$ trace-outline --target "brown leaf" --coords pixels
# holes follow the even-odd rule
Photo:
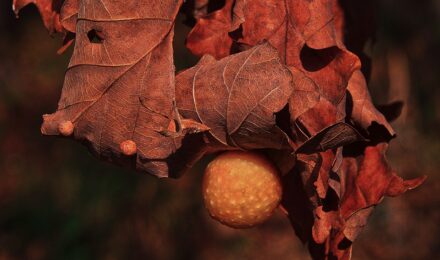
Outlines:
[[[364,152],[356,157],[344,157],[336,179],[332,179],[333,170],[338,157],[332,150],[328,150],[324,153],[306,155],[299,154],[294,170],[286,176],[283,180],[289,187],[284,190],[283,206],[286,210],[298,236],[309,243],[309,249],[313,257],[317,259],[322,259],[330,255],[343,259],[349,259],[351,254],[351,244],[356,238],[366,224],[367,220],[375,206],[386,196],[397,196],[410,189],[417,187],[425,180],[424,176],[411,180],[404,181],[392,171],[385,158],[386,144],[382,143],[375,146],[367,146]],[[301,176],[302,180],[297,180],[297,186],[301,181],[308,200],[307,207],[313,210],[314,215],[306,214],[302,215],[292,210],[304,209],[304,201],[294,200],[291,196],[299,196],[293,191],[292,181],[287,179],[292,175]],[[331,179],[336,185],[329,186],[336,190],[332,196],[332,190],[328,189]],[[309,222],[313,223],[311,231],[304,228]]]
[[[221,9],[202,17],[198,19],[196,25],[188,35],[186,46],[194,55],[201,56],[208,54],[218,59],[228,56],[232,45],[232,39],[227,35],[232,25],[232,20],[230,14],[234,0],[227,0],[225,6]]]
[[[345,115],[345,95],[348,80],[353,70],[359,66],[355,57],[347,51],[334,47],[322,50],[314,50],[310,49],[305,45],[300,52],[306,53],[301,56],[300,65],[301,72],[310,80],[306,83],[315,85],[315,99],[306,98],[311,95],[303,90],[303,86],[298,86],[299,94],[294,93],[289,103],[291,108],[292,120],[300,123],[308,131],[309,135],[314,135],[326,128],[336,123],[344,121]],[[315,59],[324,60],[328,60],[318,68],[308,67],[308,64],[320,64]],[[312,102],[303,102],[308,99]],[[298,103],[298,99],[304,100]],[[299,103],[303,107],[298,107]],[[295,113],[297,110],[300,114]]]
[[[172,121],[169,128],[173,134],[179,128],[188,129],[187,133],[194,133],[183,137],[182,145],[175,153],[170,156],[172,162],[179,161],[179,165],[173,163],[174,172],[184,172],[205,154],[226,150],[243,149],[261,149],[270,155],[277,155],[274,162],[282,172],[290,171],[295,163],[287,134],[276,126],[274,113],[285,107],[291,91],[291,76],[288,70],[280,63],[275,50],[267,43],[236,55],[217,61],[209,56],[204,56],[197,65],[177,75],[176,80],[176,101],[179,112],[182,116],[181,123],[177,125],[178,120]]]
[[[365,43],[371,34],[362,35],[353,30],[363,23],[350,27],[346,25],[346,20],[355,19],[350,16],[358,5],[342,1],[251,1],[236,0],[232,6],[228,5],[217,13],[222,17],[217,21],[214,15],[210,17],[209,23],[200,20],[187,40],[192,44],[191,49],[214,54],[214,50],[223,50],[219,57],[235,51],[267,41],[277,49],[281,59],[288,67],[292,73],[294,90],[289,102],[292,134],[298,157],[292,172],[285,176],[285,182],[292,184],[292,180],[286,181],[290,175],[300,176],[308,204],[291,198],[298,195],[289,188],[285,190],[283,205],[286,210],[298,236],[304,241],[309,240],[309,248],[313,256],[320,259],[332,256],[348,260],[351,256],[351,239],[355,238],[364,225],[373,207],[386,195],[400,193],[421,183],[422,179],[406,182],[397,177],[390,169],[384,158],[384,145],[367,147],[363,156],[362,151],[366,144],[372,144],[388,140],[395,134],[384,117],[375,108],[370,99],[364,78],[360,71],[360,64],[358,58],[346,49],[342,39],[349,39],[350,46],[367,61],[362,51]],[[217,33],[222,40],[209,41],[209,49],[204,49],[216,21],[223,25]],[[344,158],[342,146],[350,145],[360,151],[357,157]],[[352,127],[344,122],[354,123],[370,140],[366,140]],[[300,209],[307,213],[307,207],[315,212],[314,220],[310,214],[302,214],[293,211]],[[314,222],[313,229],[308,229],[310,222]],[[328,150],[339,147],[336,151]],[[368,69],[368,63],[364,67]]]
[[[322,256],[322,254],[335,256],[339,259],[350,259],[351,251],[351,245],[365,225],[375,206],[387,195],[397,196],[409,189],[417,187],[424,181],[425,177],[420,177],[412,180],[404,181],[393,172],[387,163],[385,158],[386,144],[382,143],[375,146],[366,147],[363,155],[358,156],[357,158],[349,157],[344,158],[343,165],[339,174],[340,177],[341,189],[338,193],[340,196],[339,206],[337,210],[323,213],[319,211],[316,212],[314,228],[314,243],[325,243],[325,246],[317,246],[312,248],[312,254],[317,254]],[[326,242],[322,238],[328,235]],[[331,232],[328,231],[330,225]]]
[[[285,27],[295,26],[297,32],[307,45],[314,49],[323,49],[332,46],[340,45],[340,41],[335,33],[333,21],[334,17],[333,12],[333,1],[314,1],[312,2],[303,0],[299,1],[286,1],[285,3],[278,1],[249,1],[237,0],[233,5],[234,9],[230,10],[227,3],[221,12],[230,12],[232,19],[230,32],[238,28],[238,24],[242,26],[242,33],[243,37],[239,40],[242,43],[253,46],[261,42],[262,39],[276,38],[281,37],[280,31],[286,30]],[[285,45],[289,42],[289,39],[285,39],[278,42]],[[200,24],[200,28],[207,25]],[[221,43],[216,43],[219,48]],[[279,49],[278,45],[274,45]]]
[[[427,176],[421,176],[417,178],[408,180],[404,180],[400,177],[395,174],[397,173],[393,173],[392,177],[386,191],[385,195],[391,197],[398,196],[407,191],[415,188],[419,186],[426,180]]]
[[[176,81],[176,97],[177,105],[183,117],[195,120],[209,127],[211,135],[224,145],[242,149],[290,149],[287,135],[276,125],[274,113],[279,111],[285,106],[292,91],[290,72],[281,64],[275,49],[268,44],[263,44],[236,55],[232,55],[217,62],[214,58],[204,55],[198,65],[179,74]]]
[[[394,137],[395,133],[391,126],[386,119],[374,106],[371,99],[364,76],[360,70],[356,70],[353,74],[348,84],[348,91],[350,95],[352,103],[349,113],[353,121],[365,130],[366,130],[370,138],[382,133],[371,132],[377,129],[372,127],[374,122],[380,125],[386,129],[388,135],[384,137],[387,141],[392,137]]]
[[[336,153],[331,150],[327,150],[324,152],[319,153],[319,154],[321,161],[319,165],[318,166],[318,174],[317,178],[314,182],[315,189],[317,194],[320,199],[324,199],[326,198],[329,185],[329,180],[330,176],[335,160],[336,155],[334,154]]]
[[[352,214],[360,209],[365,208],[378,204],[387,193],[390,188],[390,194],[395,196],[404,192],[408,189],[414,188],[422,183],[425,177],[420,177],[410,182],[398,181],[401,177],[397,177],[388,164],[385,157],[385,153],[387,146],[384,142],[375,146],[366,147],[363,155],[356,158],[348,158],[344,159],[343,172],[340,179],[345,183],[345,190],[341,192],[341,214],[344,218],[348,218]]]
[[[297,154],[297,160],[295,164],[294,173],[290,174],[297,174],[301,176],[305,191],[307,194],[313,208],[314,209],[322,204],[321,200],[326,198],[329,185],[328,185],[330,174],[334,164],[336,156],[332,150],[328,150],[320,153],[309,154],[311,155],[301,154]]]
[[[340,174],[341,186],[345,188],[340,191],[341,196],[340,209],[341,215],[346,221],[345,225],[341,230],[346,238],[351,241],[355,239],[365,224],[374,207],[382,200],[384,196],[396,196],[401,194],[410,189],[417,187],[425,180],[424,176],[414,179],[405,181],[394,173],[388,164],[385,157],[385,152],[387,148],[387,144],[383,143],[375,146],[366,147],[364,154],[355,158],[348,157],[344,159],[343,166]]]
[[[311,204],[312,210],[320,205],[320,199],[318,195],[317,189],[316,189],[319,184],[322,184],[322,182],[317,182],[320,173],[320,169],[323,161],[322,156],[318,153],[308,155],[304,154],[297,154],[297,161],[293,170],[293,173],[289,173],[292,174],[298,175],[301,177],[305,192]]]
[[[69,120],[74,126],[74,138],[86,143],[99,158],[122,164],[134,165],[137,169],[149,172],[158,176],[168,176],[168,166],[165,160],[180,145],[172,138],[164,136],[159,132],[167,128],[173,111],[174,84],[174,70],[172,52],[173,23],[181,1],[170,0],[159,3],[148,1],[119,2],[121,1],[98,2],[80,1],[76,34],[76,45],[67,71],[61,99],[56,113],[44,116],[42,132],[49,135],[59,135],[58,125]],[[137,145],[137,156],[125,156],[120,149],[120,143],[130,139]]]
[[[188,40],[191,44],[191,50],[196,50],[198,55],[202,53],[215,53],[215,50],[222,50],[222,54],[216,56],[224,56],[227,51],[231,51],[232,41],[247,46],[253,46],[266,40],[277,49],[281,59],[290,69],[294,77],[294,92],[289,103],[293,123],[298,119],[309,135],[313,135],[325,128],[343,120],[345,116],[345,103],[344,99],[347,83],[353,71],[360,67],[357,57],[345,49],[340,35],[336,34],[333,10],[335,6],[334,1],[288,1],[284,3],[279,1],[235,0],[232,11],[230,1],[228,1],[224,8],[209,16],[209,23],[201,18],[188,36]],[[215,32],[222,38],[214,40],[210,37],[215,34],[209,32]],[[235,37],[230,36],[237,30],[239,31]],[[223,26],[216,26],[215,23],[221,23]]]
[[[325,203],[328,201],[328,178],[335,161],[335,153],[330,150],[322,153],[309,155],[299,154],[294,170],[282,178],[284,187],[282,205],[286,212],[294,228],[297,235],[304,243],[308,242],[312,254],[319,253],[316,251],[325,250],[321,247],[315,248],[317,244],[327,240],[333,227],[342,225],[343,221],[339,216],[339,212]],[[318,260],[321,257],[315,256]]]
[[[367,223],[368,218],[371,214],[374,209],[374,205],[369,207],[359,210],[350,216],[345,222],[345,226],[343,230],[343,233],[346,238],[351,241],[355,241],[360,232],[364,227]]]
[[[224,150],[247,150],[258,149],[270,155],[281,172],[284,189],[282,204],[298,236],[307,243],[313,259],[350,259],[353,242],[361,231],[375,206],[386,196],[396,196],[421,184],[426,177],[403,181],[391,168],[385,158],[386,144],[395,134],[388,121],[397,117],[402,103],[396,103],[376,109],[372,103],[358,57],[348,50],[346,45],[364,60],[362,68],[368,72],[369,66],[362,49],[372,33],[368,17],[359,6],[371,7],[371,4],[353,4],[343,0],[290,0],[284,1],[226,0],[224,6],[210,14],[209,4],[216,3],[218,9],[223,1],[192,0],[192,14],[198,22],[188,36],[187,47],[196,55],[203,56],[197,65],[177,75],[175,85],[172,49],[173,25],[181,1],[90,1],[66,0],[59,15],[61,1],[35,0],[46,26],[52,31],[67,31],[64,48],[72,43],[76,33],[76,46],[67,72],[62,95],[57,112],[44,116],[43,134],[71,136],[89,146],[94,154],[105,160],[132,166],[159,176],[178,177],[206,154]],[[31,2],[14,0],[16,11]],[[366,25],[365,33],[356,31]]]
[[[340,220],[340,216],[337,214],[340,212],[334,211],[327,211],[329,212],[324,211],[322,206],[320,206],[315,209],[315,221],[313,226],[312,231],[313,238],[316,243],[321,244],[325,242],[330,235],[331,229],[336,227],[335,226],[339,225]]]

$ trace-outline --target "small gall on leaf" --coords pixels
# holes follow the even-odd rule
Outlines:
[[[60,123],[59,122],[58,129],[59,133],[64,136],[68,136],[72,135],[72,134],[74,130],[74,126],[72,122],[70,121],[64,121]]]
[[[131,140],[127,140],[120,143],[120,148],[122,153],[127,156],[131,156],[135,154],[137,150],[137,147],[135,142]]]
[[[253,152],[234,151],[230,151],[222,154],[215,158],[206,168],[203,183],[203,191],[204,203],[211,217],[228,226],[235,228],[250,228],[267,220],[278,206],[280,202],[282,194],[282,188],[276,167],[267,159],[261,155]]]

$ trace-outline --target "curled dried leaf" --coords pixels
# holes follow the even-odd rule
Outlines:
[[[305,153],[309,154],[312,153],[321,152],[360,141],[366,141],[359,132],[351,126],[345,123],[341,122],[326,128],[302,144],[296,151],[296,153]]]
[[[197,66],[178,74],[176,82],[176,97],[177,105],[183,117],[194,120],[209,127],[209,133],[222,144],[241,149],[290,149],[288,135],[276,126],[275,113],[281,110],[286,104],[292,92],[290,72],[281,63],[275,49],[266,43],[255,47],[247,51],[217,61],[209,56],[204,56]]]

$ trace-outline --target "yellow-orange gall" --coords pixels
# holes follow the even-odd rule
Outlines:
[[[124,155],[129,156],[134,155],[137,151],[137,147],[135,142],[131,140],[126,140],[122,142],[121,141],[120,146],[121,151]]]
[[[282,195],[282,188],[277,169],[270,161],[260,154],[252,152],[234,151],[230,151],[222,154],[215,158],[206,168],[203,183],[203,195],[205,205],[210,215],[215,219],[228,226],[235,228],[245,228],[252,227],[263,222],[268,219],[279,205]]]
[[[59,123],[58,128],[59,133],[64,136],[68,136],[72,135],[72,134],[74,130],[74,126],[72,122],[70,121],[64,121]]]

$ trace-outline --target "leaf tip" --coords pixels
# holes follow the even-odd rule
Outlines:
[[[387,189],[386,194],[387,196],[394,197],[399,195],[409,190],[415,189],[419,186],[424,183],[428,176],[424,175],[413,179],[408,180],[404,180],[398,176],[394,175],[390,182],[390,183]]]

